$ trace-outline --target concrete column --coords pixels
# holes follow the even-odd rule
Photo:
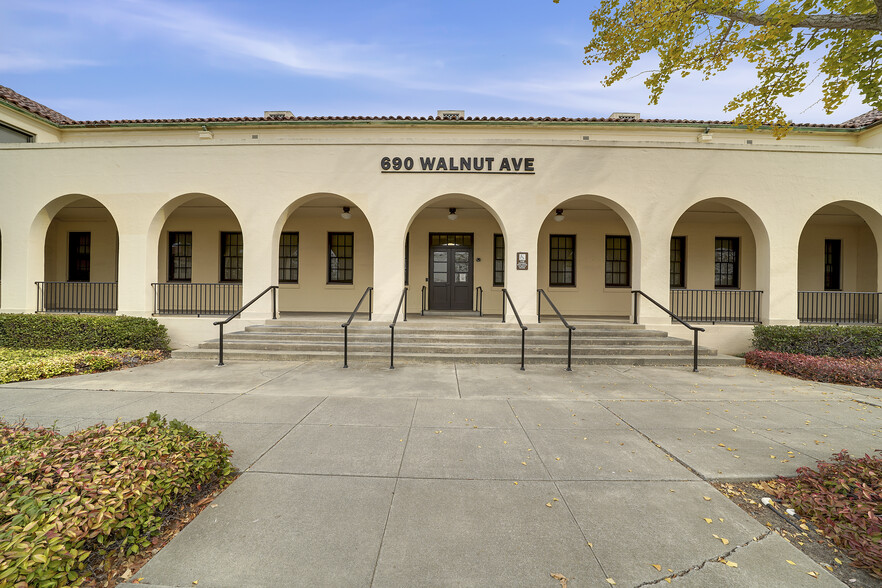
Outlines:
[[[769,241],[767,245],[757,238],[757,288],[763,291],[762,298],[761,320],[765,324],[794,325],[799,323],[797,316],[798,266],[798,250],[801,227],[789,228],[782,223],[769,232]]]
[[[157,253],[148,248],[148,241],[146,233],[146,225],[140,226],[131,226],[135,224],[122,219],[117,219],[117,225],[119,241],[119,256],[117,277],[118,299],[118,315],[151,316],[153,309],[153,300],[151,284],[155,277],[148,274],[148,257],[155,257]]]
[[[642,291],[663,306],[670,309],[670,252],[671,226],[660,222],[658,228],[647,226],[640,227],[639,242],[636,236],[632,234],[632,289]],[[638,323],[645,325],[670,325],[671,319],[669,315],[638,294]],[[632,296],[631,305],[631,318],[633,322],[634,301]]]
[[[405,232],[400,226],[387,231],[383,230],[375,231],[373,235],[373,288],[373,322],[391,322],[396,311],[404,286],[404,254]],[[411,288],[418,292],[423,283],[415,283],[412,278]],[[403,306],[398,321],[403,319]],[[418,311],[418,308],[409,308],[410,312]]]
[[[246,219],[239,219],[243,237],[243,265],[242,304],[244,305],[271,285],[278,285],[278,243],[273,243],[273,223],[259,215],[254,215]],[[242,317],[251,320],[264,320],[272,317],[272,294],[268,292],[242,313]]]
[[[45,240],[45,229],[31,234],[29,223],[16,221],[21,220],[13,217],[3,225],[1,237],[3,241],[2,245],[2,280],[0,294],[0,303],[2,303],[2,313],[33,313],[36,309],[36,290],[35,281],[42,280],[44,267],[43,252]]]
[[[505,219],[505,287],[522,321],[526,324],[534,324],[538,323],[537,308],[537,296],[539,263],[536,236],[538,232],[538,225],[532,215],[525,214],[518,217],[513,215]],[[511,304],[506,300],[505,322],[517,323]],[[527,257],[527,269],[518,269],[518,253],[525,253]]]

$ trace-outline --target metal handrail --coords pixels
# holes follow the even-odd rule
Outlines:
[[[525,371],[524,363],[525,357],[525,334],[527,327],[523,325],[516,308],[508,293],[507,289],[503,288],[502,291],[503,298],[502,303],[502,322],[505,323],[506,305],[506,297],[511,305],[513,311],[521,329],[522,338],[521,343],[521,365],[520,370]]]
[[[537,293],[543,295],[537,298],[537,315],[538,323],[541,323],[541,304],[542,296],[544,296],[548,303],[552,308],[562,323],[568,330],[568,361],[566,371],[572,371],[571,367],[572,351],[572,335],[576,327],[569,324],[543,289],[538,289]]]
[[[631,290],[634,295],[634,319],[633,323],[637,325],[638,319],[638,298],[637,294],[641,295],[665,312],[673,319],[677,321],[689,329],[693,331],[693,372],[698,372],[698,332],[705,332],[705,328],[695,327],[686,322],[681,318],[660,304],[645,293],[639,290]]]
[[[421,288],[421,311],[420,313],[423,317],[426,309],[426,300],[427,288],[424,284]]]
[[[476,289],[475,302],[476,300],[476,309],[479,313],[479,317],[483,317],[483,289],[481,286],[477,286]]]
[[[397,322],[402,303],[404,304],[404,317],[403,321],[407,322],[407,298],[408,286],[404,286],[393,321],[389,326],[391,330],[390,351],[390,369],[394,369],[394,340],[395,326]]]
[[[347,321],[340,326],[344,329],[344,368],[348,368],[348,328],[355,316],[364,300],[365,296],[369,296],[368,316],[368,320],[372,321],[372,293],[373,287],[367,287],[365,291],[362,295]]]
[[[228,323],[234,318],[240,315],[246,309],[268,292],[271,290],[275,291],[272,298],[273,320],[277,319],[277,308],[276,295],[278,290],[278,286],[270,286],[225,319],[221,321],[216,321],[212,324],[219,327],[219,361],[218,366],[224,366],[223,357],[223,341],[224,325]]]

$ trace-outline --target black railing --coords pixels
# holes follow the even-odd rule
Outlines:
[[[118,309],[118,287],[117,282],[50,282],[43,281],[35,283],[37,287],[37,312],[113,314]]]
[[[421,288],[421,316],[424,316],[425,311],[427,308],[427,288],[424,284]]]
[[[395,328],[402,305],[404,306],[404,316],[403,321],[407,322],[407,304],[406,300],[409,287],[405,286],[402,293],[393,321],[389,326],[391,330],[390,349],[390,369],[394,369],[394,340]]]
[[[760,323],[760,315],[762,291],[754,290],[725,290],[721,289],[707,290],[685,289],[671,289],[671,308],[673,313],[685,320],[696,322],[722,323],[749,323],[756,324]]]
[[[506,289],[502,288],[503,299],[502,297],[502,322],[505,323],[506,309],[506,298],[510,304],[521,329],[521,363],[520,370],[524,372],[525,368],[524,366],[525,360],[525,334],[527,327],[523,325],[516,308]]]
[[[694,327],[668,309],[664,307],[652,298],[640,290],[631,290],[634,297],[634,316],[633,320],[634,324],[638,324],[638,295],[642,296],[669,315],[674,320],[693,331],[693,372],[698,372],[698,332],[704,332],[705,328]]]
[[[572,351],[572,335],[576,327],[570,325],[559,311],[545,291],[539,288],[536,292],[542,296],[537,297],[537,322],[541,324],[541,304],[543,295],[562,323],[568,329],[568,332],[567,366],[566,371],[572,371],[571,367]]]
[[[483,317],[483,288],[480,286],[476,286],[475,299],[476,306],[475,310],[479,313],[479,317]]]
[[[880,324],[880,301],[882,293],[876,292],[805,291],[799,291],[798,296],[798,317],[801,322],[808,323],[847,324]]]
[[[272,299],[273,319],[277,319],[277,296],[278,286],[270,286],[236,311],[231,314],[224,320],[215,322],[212,324],[219,327],[219,361],[218,366],[223,366],[223,341],[224,325],[228,323],[234,318],[240,315],[246,309],[268,292],[273,291]]]
[[[344,323],[340,326],[344,329],[344,368],[348,368],[348,328],[354,318],[366,296],[369,298],[368,309],[368,320],[371,321],[372,317],[372,287],[367,287],[349,317],[346,323]]]
[[[238,283],[187,283],[167,282],[165,283],[152,283],[154,294],[154,315],[190,315],[201,316],[224,315],[234,312],[241,307],[242,295],[242,285]]]

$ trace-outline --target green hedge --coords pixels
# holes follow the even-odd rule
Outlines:
[[[84,350],[117,348],[170,350],[170,342],[165,326],[158,323],[157,319],[125,316],[88,316],[25,314],[0,314],[0,347],[14,348]]]
[[[882,357],[882,327],[864,326],[770,326],[758,325],[754,327],[752,344],[757,350],[817,356],[842,357],[865,357],[869,358]]]
[[[63,436],[44,428],[32,429],[0,422],[0,586],[56,587],[81,585],[91,569],[101,568],[104,555],[123,552],[131,555],[151,546],[151,537],[161,529],[163,510],[206,484],[227,484],[233,469],[229,459],[232,451],[217,437],[203,433],[177,421],[168,422],[155,412],[142,421],[94,426]]]

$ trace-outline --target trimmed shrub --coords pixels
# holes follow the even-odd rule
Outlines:
[[[750,351],[744,355],[747,364],[756,367],[807,380],[869,387],[882,388],[882,358],[836,358],[784,353],[769,351]]]
[[[17,350],[0,348],[0,383],[6,383],[55,377],[57,376],[99,372],[137,365],[161,360],[166,356],[166,352],[154,350],[115,349],[83,351],[45,350]]]
[[[84,316],[37,314],[0,314],[0,347],[14,348],[83,350],[117,348],[170,350],[170,342],[165,326],[160,324],[157,319],[125,316]]]
[[[817,356],[844,357],[882,357],[882,327],[866,326],[772,326],[758,325],[754,327],[752,344],[757,350]]]
[[[865,569],[873,576],[882,579],[882,458],[866,455],[862,458],[851,457],[845,450],[833,456],[833,462],[818,462],[816,471],[806,467],[798,468],[796,478],[780,478],[768,485],[779,498],[788,503],[802,516],[808,519],[853,560],[851,565]]]
[[[218,437],[203,433],[177,421],[168,422],[155,412],[143,420],[109,425],[98,425],[63,436],[44,428],[33,429],[0,421],[0,554],[0,586],[78,586],[84,581],[83,574],[90,555],[122,551],[130,556],[151,545],[151,536],[160,530],[162,511],[204,484],[225,483],[233,470],[229,458],[232,452]]]

